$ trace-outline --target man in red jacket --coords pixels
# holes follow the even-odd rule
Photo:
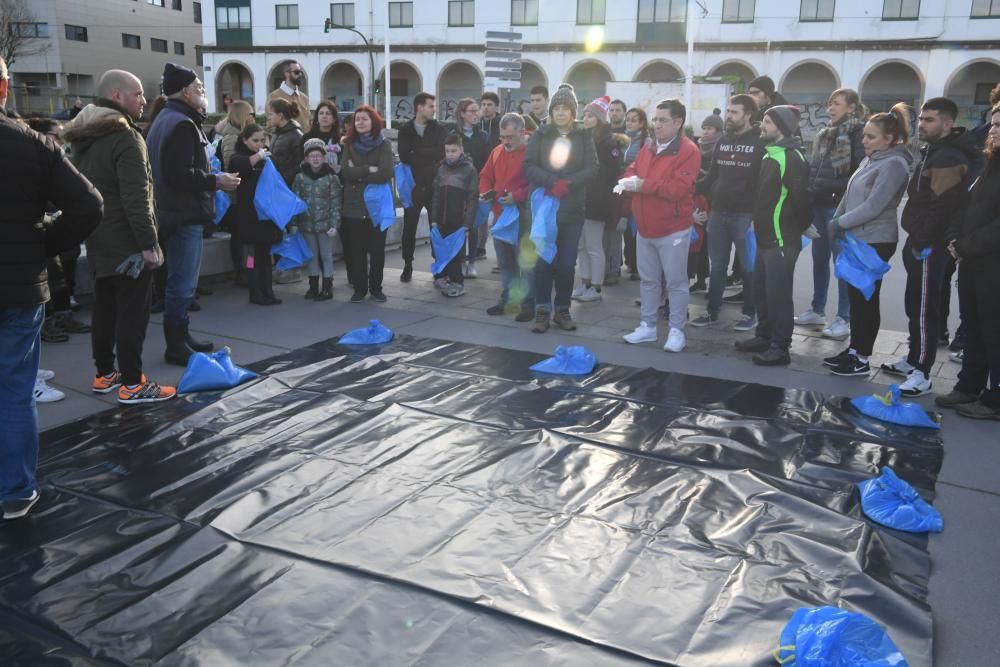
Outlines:
[[[641,149],[635,161],[629,166],[621,183],[625,190],[631,193],[631,207],[638,226],[636,257],[640,276],[641,322],[634,331],[624,336],[625,341],[633,344],[657,341],[656,323],[661,293],[661,276],[666,275],[669,304],[669,332],[664,350],[679,353],[686,345],[684,330],[689,300],[687,265],[693,211],[694,187],[700,169],[700,152],[697,146],[682,133],[687,110],[678,99],[669,99],[658,103],[653,121],[654,141]]]

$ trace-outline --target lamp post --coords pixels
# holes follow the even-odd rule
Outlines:
[[[369,56],[370,64],[370,72],[369,101],[374,108],[375,103],[374,99],[375,79],[374,59],[370,42],[363,33],[354,28],[349,27],[333,23],[332,19],[326,18],[324,26],[324,33],[328,33],[332,29],[337,29],[348,30],[358,35],[363,41]]]

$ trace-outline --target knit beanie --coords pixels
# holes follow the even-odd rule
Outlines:
[[[327,151],[326,144],[322,139],[316,138],[311,138],[304,143],[303,150],[303,157],[307,157],[311,152],[318,151],[325,155]]]
[[[578,103],[573,86],[567,83],[562,83],[550,98],[549,109],[550,116],[555,106],[560,104],[568,106],[571,110],[573,118],[576,118],[578,114]]]
[[[764,116],[770,116],[772,120],[785,137],[791,137],[795,135],[796,131],[799,127],[801,113],[798,107],[791,105],[779,105],[772,107],[765,112]]]
[[[584,112],[589,111],[601,122],[605,124],[609,124],[609,109],[611,101],[610,97],[605,95],[595,99],[591,103],[586,106]]]
[[[721,110],[716,107],[711,115],[706,116],[702,123],[702,128],[707,127],[715,128],[717,131],[722,132],[724,128],[724,124],[721,115]]]
[[[168,96],[177,93],[191,84],[196,80],[197,75],[192,69],[173,63],[169,62],[165,64],[161,81],[161,85],[162,93]]]
[[[748,84],[747,88],[748,92],[752,88],[756,88],[762,91],[769,97],[773,97],[776,90],[775,82],[768,76],[764,75],[754,79]]]

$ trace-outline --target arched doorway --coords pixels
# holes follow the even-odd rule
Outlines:
[[[716,77],[736,77],[739,81],[732,82],[732,89],[734,93],[740,93],[745,92],[748,85],[757,75],[753,69],[748,65],[742,62],[734,61],[730,61],[715,66],[710,72],[709,76]]]
[[[271,91],[277,89],[284,82],[284,71],[287,64],[300,62],[295,60],[287,59],[279,62],[272,67],[268,77],[268,89],[265,95],[269,95]],[[303,82],[299,87],[302,92],[308,94],[308,77],[303,66]]]
[[[418,70],[410,63],[403,61],[392,61],[390,67],[391,100],[392,118],[386,121],[404,121],[413,117],[413,97],[422,90],[422,78]],[[379,75],[378,112],[383,113],[385,102],[384,94],[385,88],[384,82],[385,73],[384,68]]]
[[[248,67],[241,62],[229,62],[222,66],[216,75],[216,109],[220,112],[224,111],[223,99],[227,95],[234,101],[240,99],[248,102],[256,109],[254,97],[254,87],[252,75]]]
[[[367,102],[364,94],[362,74],[353,64],[345,62],[338,62],[329,66],[324,74],[322,82],[322,94],[324,99],[333,99],[341,113],[350,113],[357,107]]]
[[[859,90],[863,103],[873,112],[887,111],[899,101],[911,106],[917,106],[922,98],[923,85],[917,72],[909,65],[899,62],[885,62],[873,67],[863,79]]]
[[[683,73],[677,66],[665,61],[654,61],[647,64],[640,68],[632,79],[637,82],[648,82],[657,83],[683,81],[684,77]]]
[[[520,88],[507,91],[500,90],[504,112],[530,113],[529,99],[531,89],[538,85],[548,87],[547,79],[541,68],[536,64],[526,61],[522,61]]]
[[[478,69],[469,63],[462,61],[455,61],[445,66],[438,78],[438,96],[437,105],[438,117],[443,120],[455,120],[455,111],[458,101],[464,98],[472,98],[478,100],[483,90],[483,79]]]
[[[606,84],[614,79],[611,73],[601,64],[591,61],[585,61],[572,67],[566,76],[566,82],[572,84],[579,104],[578,113],[582,116],[583,108],[591,101],[606,94]],[[550,97],[554,92],[554,86],[550,86]]]
[[[959,117],[955,123],[960,126],[975,127],[983,122],[983,114],[988,111],[990,90],[1000,82],[1000,65],[992,61],[980,61],[965,65],[952,74],[945,88],[945,96],[953,100],[959,106]]]
[[[826,124],[828,118],[827,105],[830,93],[839,87],[839,83],[833,72],[825,65],[815,62],[803,62],[792,67],[783,75],[778,91],[791,103],[799,106],[802,111],[800,125],[803,137],[806,142],[811,142],[816,132]]]

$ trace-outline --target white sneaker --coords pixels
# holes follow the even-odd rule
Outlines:
[[[34,395],[36,402],[46,403],[59,401],[65,399],[65,394],[57,389],[48,386],[44,380],[40,379],[36,379],[34,390]]]
[[[949,354],[949,358],[951,362],[961,364],[963,363],[964,350],[960,350]]]
[[[800,326],[825,326],[826,322],[825,317],[809,309],[800,315],[794,318],[794,324]]]
[[[906,356],[894,362],[881,364],[881,370],[894,374],[904,376],[909,376],[916,368],[907,362]]]
[[[624,340],[631,344],[637,344],[647,342],[656,342],[658,335],[656,326],[648,324],[644,322],[640,322],[639,326],[632,332],[623,336]]]
[[[40,380],[47,381],[53,379],[55,375],[54,371],[39,368],[36,375],[36,380]]]
[[[478,273],[474,262],[468,262],[467,269],[464,275],[467,278],[474,279],[478,278]]]
[[[932,382],[919,370],[915,370],[909,374],[905,381],[899,385],[901,395],[907,397],[917,397],[925,395],[931,392],[932,388]]]
[[[578,301],[583,302],[588,302],[597,301],[602,299],[602,293],[597,291],[594,287],[589,287],[584,290],[584,292],[578,297]]]
[[[675,352],[679,352],[683,350],[686,345],[686,338],[684,333],[681,329],[671,328],[669,332],[667,340],[664,346],[664,351]]]
[[[581,286],[573,290],[571,294],[571,300],[579,300],[580,296],[584,294],[588,288],[582,284]]]
[[[822,330],[821,335],[823,337],[838,340],[845,340],[850,334],[850,330],[849,323],[839,316],[834,319],[834,321]]]

